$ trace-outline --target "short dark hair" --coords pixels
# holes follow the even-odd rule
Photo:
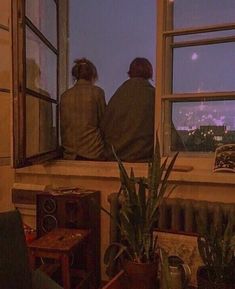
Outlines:
[[[72,70],[72,74],[73,78],[77,80],[82,79],[86,79],[84,80],[90,81],[94,80],[95,82],[98,78],[98,75],[97,70],[95,66],[92,62],[85,58],[80,58],[82,59],[78,59],[74,60],[75,65],[73,66]]]
[[[137,57],[139,58],[135,58],[131,63],[129,69],[128,74],[130,78],[136,77],[140,77],[146,79],[152,79],[153,73],[153,69],[151,64],[148,59]]]

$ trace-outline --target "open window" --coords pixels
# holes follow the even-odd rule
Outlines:
[[[13,17],[14,61],[13,65],[14,69],[14,164],[16,168],[37,162],[42,162],[58,156],[59,143],[58,124],[58,97],[68,87],[67,79],[71,73],[71,67],[75,58],[86,57],[95,62],[99,72],[99,80],[97,84],[105,90],[107,102],[120,84],[128,78],[127,71],[130,62],[137,56],[146,56],[154,65],[155,59],[155,2],[148,6],[140,2],[134,10],[131,1],[127,6],[125,0],[113,3],[96,5],[94,1],[72,1],[62,0],[58,1],[50,0],[18,0],[13,2]],[[68,22],[70,22],[70,35],[69,39],[70,53],[67,54]],[[70,69],[67,69],[67,55],[69,55]],[[69,83],[72,85],[72,78]],[[68,6],[70,6],[68,15]]]
[[[197,1],[179,0],[158,0],[158,57],[157,76],[158,122],[162,124],[162,138],[164,142],[164,151],[166,155],[173,151],[182,151],[181,156],[194,156],[213,155],[216,148],[223,144],[235,142],[235,120],[234,116],[235,104],[235,86],[234,77],[235,57],[233,52],[235,48],[235,39],[234,35],[235,27],[234,17],[235,9],[235,2],[231,0],[222,1],[218,0],[208,1],[201,0]]]
[[[66,63],[66,43],[67,37],[66,32],[67,20],[67,1],[47,0],[17,0],[12,2],[12,26],[13,52],[13,94],[14,100],[13,115],[14,119],[13,126],[13,146],[14,166],[19,167],[29,164],[54,158],[59,155],[58,107],[58,97],[63,86],[66,86],[66,77],[59,79],[59,66],[64,67],[60,73],[66,75],[67,68]],[[63,56],[61,56],[60,51],[61,46],[63,49]]]

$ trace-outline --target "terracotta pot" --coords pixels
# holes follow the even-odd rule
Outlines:
[[[157,270],[158,268],[157,263],[137,263],[129,261],[127,261],[124,265],[124,270],[127,276],[128,284],[127,288],[130,289],[156,289],[157,287]]]
[[[198,268],[197,273],[197,277],[198,289],[235,289],[235,284],[230,284],[222,283],[216,284],[210,281],[209,281],[207,269],[205,266],[202,266]]]

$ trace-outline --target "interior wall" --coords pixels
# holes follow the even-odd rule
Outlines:
[[[20,174],[14,175],[14,171],[9,165],[0,166],[0,211],[3,211],[13,207],[11,201],[11,189],[15,183],[30,184],[62,186],[77,186],[83,188],[87,188],[101,191],[101,197],[102,205],[108,209],[109,205],[107,201],[107,196],[111,193],[117,191],[119,188],[119,180],[116,178],[86,177],[72,176],[50,175],[45,174],[40,175],[36,174]],[[188,183],[180,183],[172,195],[172,197],[178,197],[198,199],[216,201],[235,202],[235,185],[220,185]],[[0,133],[1,137],[0,148],[4,156],[10,156],[10,135],[11,129],[10,124],[11,96],[9,92],[4,94],[0,94],[1,99],[0,114]],[[6,61],[4,67],[8,76],[11,72],[10,57],[10,32],[5,30],[0,32],[0,49],[4,49],[4,52],[0,50],[1,59],[6,57]],[[101,251],[102,255],[109,242],[109,218],[102,212],[101,219]],[[10,0],[0,1],[0,24],[4,25],[9,27],[10,11]],[[3,38],[7,31],[7,41],[4,40],[8,48],[2,48]],[[105,279],[105,271],[103,263],[103,259],[101,259],[102,271],[102,278]],[[9,75],[4,84],[6,88],[10,88],[9,84]],[[35,218],[30,217],[30,222],[35,225]],[[0,72],[1,74],[2,69],[2,59],[0,63]],[[0,82],[3,79],[0,75]]]
[[[14,170],[8,165],[6,166],[0,166],[0,212],[9,210],[13,208],[11,193],[11,188],[13,187],[14,179]]]
[[[18,173],[16,176],[15,182],[23,184],[30,184],[58,186],[76,186],[82,188],[97,190],[101,190],[101,202],[104,207],[109,210],[109,204],[107,200],[108,195],[113,192],[118,192],[120,184],[118,178],[87,177],[71,176],[40,174],[22,174]],[[203,200],[227,202],[228,203],[235,202],[235,193],[234,195],[235,186],[212,184],[199,184],[187,183],[189,184],[179,182],[176,189],[170,197],[190,198],[198,200],[198,199]],[[102,212],[101,215],[101,257],[102,279],[104,280],[108,278],[105,274],[105,267],[103,263],[103,256],[105,249],[109,243],[109,218],[106,214]],[[30,215],[28,220],[32,221],[32,217]],[[27,223],[27,216],[25,216],[26,221]]]
[[[0,8],[0,53],[1,57],[0,66],[0,97],[1,101],[0,112],[0,133],[1,137],[0,148],[0,158],[9,158],[10,156],[10,112],[11,96],[10,92],[11,88],[11,44],[10,23],[10,19],[11,1],[7,0],[5,1],[1,1]]]
[[[11,189],[13,185],[14,179],[14,170],[10,167],[11,145],[11,101],[12,97],[11,92],[11,33],[10,25],[11,21],[10,15],[11,11],[11,0],[0,1],[0,53],[1,57],[0,66],[0,99],[1,103],[0,108],[0,134],[1,138],[0,145],[0,211],[4,211],[13,208],[11,200]]]

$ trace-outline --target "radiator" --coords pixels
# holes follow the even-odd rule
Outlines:
[[[190,234],[194,235],[198,233],[196,218],[197,215],[200,215],[204,223],[207,227],[216,225],[219,229],[223,224],[226,224],[230,215],[235,215],[235,203],[230,203],[214,202],[195,200],[191,199],[173,198],[169,198],[164,200],[160,208],[158,222],[156,225],[156,229],[171,233]],[[117,193],[113,193],[108,196],[108,200],[110,204],[110,212],[114,217],[114,219],[110,221],[110,242],[118,240],[118,233],[116,225],[116,221],[118,212],[120,206],[117,197]]]
[[[196,219],[197,215],[203,218],[203,221],[207,227],[216,225],[218,227],[222,226],[222,224],[226,224],[230,215],[235,216],[235,203],[228,203],[203,201],[190,199],[174,198],[167,198],[163,203],[160,209],[158,222],[156,225],[156,234],[158,234],[158,242],[161,248],[165,250],[169,256],[172,255],[180,257],[186,264],[188,264],[191,270],[191,276],[190,285],[197,286],[197,281],[196,277],[197,273],[197,268],[203,264],[198,251],[197,244],[197,235],[198,231]],[[113,193],[108,196],[108,200],[110,204],[110,211],[114,218],[110,220],[110,242],[119,241],[119,232],[116,223],[120,206],[119,202],[117,198],[117,193]]]

